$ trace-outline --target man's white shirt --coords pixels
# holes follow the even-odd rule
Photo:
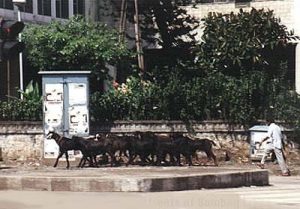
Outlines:
[[[267,134],[270,140],[271,138],[271,140],[272,145],[276,148],[281,149],[282,149],[282,138],[283,138],[281,130],[279,126],[274,123],[271,123],[268,128],[268,132]]]

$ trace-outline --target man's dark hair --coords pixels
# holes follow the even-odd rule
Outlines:
[[[274,123],[275,122],[273,117],[271,116],[267,116],[266,121],[269,123]]]

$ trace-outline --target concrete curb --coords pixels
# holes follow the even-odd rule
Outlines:
[[[22,190],[45,191],[60,191],[83,192],[152,192],[171,191],[192,190],[216,188],[229,188],[247,186],[265,186],[269,185],[269,176],[267,170],[250,170],[248,171],[238,171],[214,173],[209,173],[194,175],[183,174],[179,175],[159,176],[144,176],[139,173],[139,175],[130,175],[126,176],[118,175],[112,175],[111,177],[95,176],[85,176],[71,175],[67,177],[48,174],[42,175],[16,175],[0,175],[0,190]]]

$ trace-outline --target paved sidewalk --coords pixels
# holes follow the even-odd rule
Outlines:
[[[49,191],[104,192],[122,191],[129,192],[175,191],[200,189],[207,188],[229,188],[245,186],[262,186],[269,185],[269,174],[267,170],[262,170],[254,168],[246,168],[227,166],[221,166],[217,167],[209,166],[177,167],[143,167],[139,166],[110,168],[112,167],[94,168],[85,168],[81,169],[75,168],[68,170],[64,168],[55,168],[42,166],[44,167],[30,167],[4,168],[0,169],[0,190],[24,190]]]

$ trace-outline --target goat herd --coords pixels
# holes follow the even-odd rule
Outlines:
[[[212,146],[216,144],[208,139],[192,139],[179,133],[175,133],[168,135],[161,135],[150,132],[136,132],[130,135],[124,135],[120,136],[115,134],[98,134],[94,137],[87,138],[75,136],[69,138],[62,136],[54,131],[50,131],[47,135],[47,139],[54,139],[58,145],[60,152],[55,162],[54,167],[56,167],[60,158],[65,154],[67,165],[69,169],[68,150],[78,150],[82,152],[82,157],[79,163],[78,167],[84,167],[87,162],[93,167],[98,167],[100,163],[96,156],[100,156],[104,159],[109,160],[110,166],[120,165],[120,159],[127,158],[124,162],[126,166],[135,163],[135,159],[139,157],[141,165],[154,165],[159,166],[163,164],[177,165],[181,165],[181,157],[183,156],[189,165],[193,165],[192,160],[197,151],[204,151],[209,159],[213,159],[215,165],[217,165],[216,157],[212,150]]]

